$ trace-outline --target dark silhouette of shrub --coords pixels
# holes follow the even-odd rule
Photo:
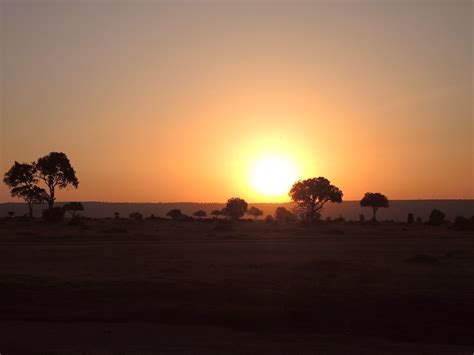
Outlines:
[[[365,220],[365,215],[364,214],[360,214],[359,217],[359,221],[362,223],[364,223],[366,219]]]
[[[387,197],[380,193],[373,193],[367,192],[360,202],[360,206],[363,207],[371,207],[373,211],[373,216],[372,221],[376,222],[376,214],[379,208],[388,208],[389,206],[389,202],[387,198]]]
[[[346,221],[345,220],[343,216],[341,214],[340,216],[334,219],[334,222],[338,223],[342,223]]]
[[[222,215],[222,211],[220,210],[213,210],[211,213],[212,216],[217,218],[218,217]]]
[[[82,203],[78,202],[69,202],[71,203],[66,203],[66,204],[62,206],[64,213],[70,213],[72,218],[74,218],[76,217],[78,212],[84,210]]]
[[[422,218],[421,217],[417,217],[416,219],[416,223],[419,224],[423,223],[422,222]]]
[[[473,230],[474,228],[474,217],[472,217],[469,219],[465,217],[461,216],[457,216],[455,219],[453,226],[454,229],[459,231],[468,230]]]
[[[167,216],[174,220],[175,220],[179,219],[182,215],[182,213],[180,209],[172,209],[165,215]]]
[[[414,222],[414,217],[413,213],[409,213],[407,216],[407,224],[413,224]]]
[[[30,218],[33,218],[33,205],[45,203],[47,195],[45,190],[37,186],[38,180],[37,175],[37,169],[34,163],[31,164],[15,162],[13,166],[5,173],[3,181],[10,189],[10,193],[12,197],[18,197],[23,199],[27,203]]]
[[[298,205],[295,209],[297,214],[303,221],[311,223],[319,219],[320,215],[319,211],[321,211],[327,202],[341,203],[343,194],[341,190],[335,186],[331,184],[329,180],[323,177],[317,177],[304,180],[300,180],[295,183],[290,190],[289,195],[293,201]]]
[[[291,212],[284,207],[277,207],[275,211],[275,220],[279,223],[285,223],[290,224],[294,223],[298,220],[297,219],[296,215]]]
[[[200,218],[203,218],[207,216],[207,213],[203,210],[199,210],[195,212],[194,211],[193,216]]]
[[[224,210],[225,215],[229,217],[233,220],[238,220],[242,217],[244,216],[247,211],[248,205],[246,201],[240,198],[236,197],[234,198],[230,198],[227,202],[226,206]]]
[[[13,218],[13,217],[15,213],[14,211],[8,211],[7,214],[9,218]]]
[[[438,226],[444,223],[445,221],[445,217],[446,217],[445,213],[437,209],[434,209],[430,214],[428,224],[431,225]]]
[[[62,208],[60,207],[52,207],[54,208],[50,208],[43,210],[42,215],[43,220],[48,223],[58,223],[62,221],[64,217],[64,213]]]
[[[248,210],[247,214],[251,216],[256,220],[259,217],[263,215],[263,211],[259,209],[258,208],[253,206]]]
[[[273,216],[269,215],[268,214],[265,218],[265,223],[270,224],[272,224],[276,222]]]
[[[61,152],[52,152],[47,155],[39,159],[35,164],[38,179],[43,180],[49,191],[46,192],[46,201],[50,209],[54,207],[56,189],[63,189],[71,185],[76,188],[78,187],[79,183],[74,170],[69,160],[65,154]]]
[[[144,220],[143,219],[143,215],[141,213],[137,212],[134,212],[129,215],[129,217],[130,219],[136,222]]]
[[[118,212],[114,212],[114,216],[115,220],[119,220],[120,218],[120,213]]]

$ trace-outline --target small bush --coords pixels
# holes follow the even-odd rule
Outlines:
[[[439,210],[435,209],[430,213],[428,224],[438,226],[444,223],[445,221],[445,217],[446,217],[445,213]]]
[[[138,212],[134,212],[129,215],[129,217],[130,219],[137,222],[143,220],[143,215],[140,213]]]

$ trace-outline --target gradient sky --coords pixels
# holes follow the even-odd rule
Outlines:
[[[471,1],[152,1],[30,1],[1,1],[1,171],[6,171],[15,160],[31,161],[51,151],[64,151],[70,158],[80,181],[79,189],[59,193],[59,200],[136,201],[223,201],[235,195],[251,201],[284,200],[288,197],[264,197],[249,186],[249,168],[262,155],[282,156],[296,163],[301,177],[325,176],[343,190],[345,199],[359,199],[366,191],[381,191],[391,199],[473,198],[473,139],[472,92],[473,6]],[[2,184],[0,201],[13,201]]]

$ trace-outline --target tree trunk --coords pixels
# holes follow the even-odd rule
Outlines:
[[[373,208],[373,216],[372,221],[375,222],[376,222],[376,216],[377,208]]]
[[[28,202],[29,216],[32,220],[33,216],[33,206],[31,202]]]

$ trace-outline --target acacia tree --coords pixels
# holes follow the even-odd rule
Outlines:
[[[364,196],[360,202],[360,206],[363,207],[371,207],[373,211],[373,216],[372,221],[376,222],[376,214],[379,208],[388,208],[389,206],[389,202],[386,196],[380,193],[373,193],[367,192]]]
[[[5,173],[3,181],[10,189],[10,193],[12,197],[18,197],[24,199],[28,206],[30,218],[33,218],[33,205],[45,203],[47,195],[45,190],[37,186],[38,180],[36,176],[37,170],[34,164],[23,163],[19,163],[15,161],[14,165]]]
[[[251,216],[256,220],[259,217],[263,215],[263,211],[259,209],[258,208],[253,206],[248,210],[247,214]]]
[[[62,206],[62,208],[65,213],[68,212],[71,214],[71,218],[73,218],[74,219],[79,211],[84,211],[84,208],[81,202],[70,202]]]
[[[335,186],[331,184],[329,180],[323,177],[317,177],[304,180],[300,180],[295,183],[290,190],[289,195],[293,201],[297,204],[295,211],[302,220],[312,223],[320,217],[319,211],[321,211],[326,203],[330,202],[337,203],[341,203],[343,194],[341,190]]]
[[[244,216],[244,215],[247,211],[248,205],[246,201],[240,198],[236,197],[228,199],[226,206],[223,211],[225,215],[229,217],[234,220],[238,220],[240,218]]]
[[[46,200],[50,210],[54,207],[56,189],[63,189],[71,185],[77,188],[79,184],[79,182],[76,176],[75,171],[66,155],[61,152],[52,152],[41,158],[39,158],[35,165],[37,172],[37,177],[45,183],[49,191],[50,192],[46,192]]]

